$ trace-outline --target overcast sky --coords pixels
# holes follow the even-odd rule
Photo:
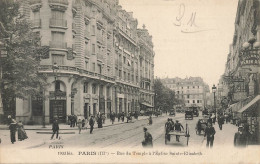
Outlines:
[[[126,11],[132,11],[134,18],[138,18],[138,25],[140,29],[144,23],[153,38],[155,57],[155,76],[162,78],[169,76],[169,78],[177,76],[183,78],[191,76],[199,76],[203,78],[205,82],[212,86],[213,84],[217,84],[220,77],[224,72],[225,64],[228,52],[229,52],[229,46],[232,42],[234,31],[234,25],[238,1],[239,0],[119,0],[119,2]]]

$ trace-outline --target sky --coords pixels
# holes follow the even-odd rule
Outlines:
[[[128,12],[133,12],[133,16],[138,20],[138,27],[141,28],[144,23],[153,39],[155,56],[154,61],[155,67],[154,71],[155,77],[161,78],[170,77],[168,78],[179,77],[181,78],[198,76],[202,77],[207,84],[211,87],[215,83],[217,86],[220,76],[224,73],[227,56],[229,52],[229,45],[232,43],[234,31],[234,25],[236,14],[238,0],[119,0],[119,4]]]

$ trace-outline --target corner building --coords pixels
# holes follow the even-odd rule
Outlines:
[[[23,0],[21,8],[21,12],[32,22],[32,29],[41,36],[41,45],[42,47],[39,74],[47,75],[47,81],[49,85],[43,93],[45,97],[31,98],[29,95],[27,100],[16,99],[16,119],[21,120],[26,123],[30,120],[40,124],[45,116],[45,123],[51,123],[54,117],[57,116],[61,122],[66,122],[69,115],[73,114],[87,118],[91,115],[95,115],[99,112],[109,116],[111,112],[119,113],[123,112],[138,111],[142,108],[153,107],[153,86],[154,56],[152,38],[144,27],[142,30],[137,28],[138,22],[133,17],[131,12],[127,12],[118,4],[118,0]],[[53,69],[54,62],[58,64],[58,69]]]

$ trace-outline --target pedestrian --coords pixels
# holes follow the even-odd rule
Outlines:
[[[103,123],[101,115],[98,115],[97,121],[98,125],[98,128],[102,128],[102,123]]]
[[[246,147],[247,145],[247,135],[245,134],[242,126],[239,126],[238,128],[238,132],[235,133],[234,138],[234,146],[237,147]]]
[[[202,127],[201,123],[201,119],[199,119],[197,123],[196,128],[198,132],[198,134],[201,134]]]
[[[16,143],[16,136],[15,138],[17,127],[17,122],[13,119],[11,119],[11,122],[9,126],[10,132],[10,138],[13,145],[14,143],[15,141]]]
[[[147,128],[145,127],[143,128],[144,134],[144,141],[142,141],[142,146],[145,147],[153,147],[153,140],[152,136],[148,131],[147,133]]]
[[[84,119],[86,118],[82,119],[82,128],[86,127],[85,126],[86,119]]]
[[[215,126],[216,119],[216,115],[214,113],[212,116],[212,122]]]
[[[119,113],[117,114],[118,122],[120,122],[121,114]]]
[[[71,115],[68,115],[68,125],[72,125],[71,124]],[[71,127],[72,126],[70,126],[70,127]]]
[[[224,123],[224,116],[222,115],[221,114],[218,118],[219,129],[222,130],[222,127]]]
[[[172,127],[172,123],[170,119],[169,117],[167,121],[165,124],[165,133],[166,131],[165,136],[166,137],[168,141],[170,141],[170,137],[169,132],[171,131]]]
[[[115,113],[113,111],[110,116],[110,121],[111,119],[112,124],[114,124],[115,118]]]
[[[174,124],[175,126],[173,119],[170,119],[171,128],[170,129],[172,132],[174,129]]]
[[[153,121],[152,116],[149,116],[148,121],[148,125],[152,125],[153,123]]]
[[[211,125],[213,124],[208,123],[208,125],[205,130],[204,139],[207,135],[207,142],[206,147],[209,147],[209,145],[211,149],[213,147],[214,137],[214,136],[216,132],[213,126]]]
[[[184,128],[181,123],[178,122],[180,121],[176,120],[176,124],[175,122],[174,127],[175,131],[180,132],[181,132],[181,130],[182,128],[184,132]],[[179,140],[180,136],[178,135],[176,135],[176,141],[179,142],[181,142]]]
[[[139,112],[135,111],[134,116],[137,121],[138,119],[138,113]]]
[[[102,118],[103,124],[105,124],[106,117],[104,112],[101,116]]]
[[[210,114],[209,117],[208,121],[207,122],[207,123],[212,124],[213,123],[212,114]]]
[[[59,119],[55,118],[52,125],[53,135],[52,133],[51,140],[52,140],[56,132],[56,139],[58,139],[59,131],[59,125],[58,120]]]
[[[18,130],[18,140],[21,141],[28,138],[28,137],[24,129],[24,127],[21,121],[20,120],[17,124]]]
[[[127,115],[127,123],[132,120],[132,117],[130,111]]]
[[[80,119],[78,119],[77,123],[79,131],[79,135],[80,134],[82,127],[82,120]]]
[[[71,115],[71,123],[70,127],[75,127],[76,119],[75,121],[76,117],[73,113],[73,115]]]
[[[123,111],[121,115],[122,122],[124,122],[124,119],[125,115]]]
[[[92,134],[94,125],[95,123],[93,116],[92,114],[91,117],[89,121],[90,129],[90,134]]]

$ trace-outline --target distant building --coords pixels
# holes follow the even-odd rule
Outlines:
[[[185,103],[185,106],[189,106],[196,105],[200,107],[202,109],[204,109],[204,106],[207,106],[208,102],[207,96],[209,92],[209,86],[205,83],[201,77],[191,77],[183,79],[177,77],[175,78],[169,78],[161,79],[162,83],[167,87],[174,91],[175,93],[176,98],[181,99],[183,99]]]

